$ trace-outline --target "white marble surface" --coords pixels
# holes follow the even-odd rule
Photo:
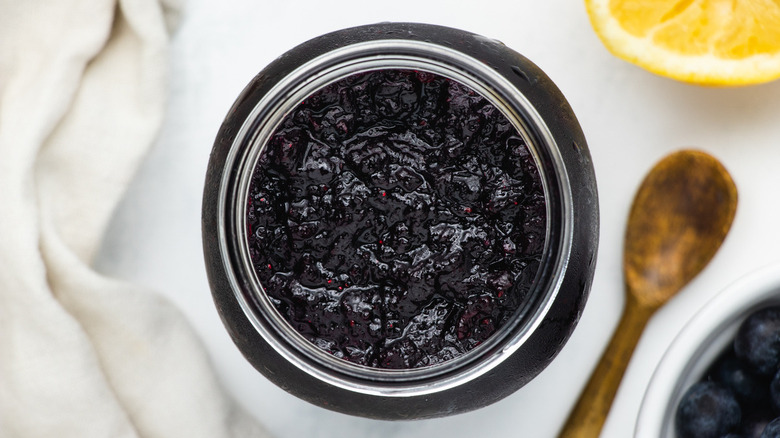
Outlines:
[[[621,261],[625,220],[632,197],[645,172],[664,154],[685,147],[698,147],[720,158],[733,175],[740,192],[740,204],[731,234],[709,267],[651,321],[634,356],[602,437],[624,438],[630,436],[645,387],[656,364],[677,331],[692,314],[725,285],[756,268],[780,260],[780,195],[780,122],[780,83],[738,89],[702,88],[655,76],[610,55],[591,29],[582,0],[446,1],[397,0],[393,2],[319,1],[189,0],[173,46],[170,109],[158,142],[121,205],[96,265],[101,271],[151,287],[177,303],[203,339],[226,389],[278,437],[468,437],[472,436],[554,438],[614,328],[623,304]],[[223,328],[212,303],[203,265],[200,236],[200,204],[205,169],[214,136],[229,106],[248,81],[269,62],[298,43],[335,29],[381,21],[414,21],[441,24],[473,31],[499,40],[533,60],[557,83],[578,115],[592,153],[598,179],[601,210],[601,241],[596,275],[590,299],[575,334],[552,365],[527,386],[502,401],[478,411],[444,419],[410,422],[379,422],[329,412],[296,399],[268,382],[241,357]]]

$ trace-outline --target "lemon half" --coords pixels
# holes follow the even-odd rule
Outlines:
[[[780,0],[585,0],[588,13],[595,31],[609,50],[615,55],[655,73],[682,81],[707,85],[746,85],[766,82],[780,77]]]

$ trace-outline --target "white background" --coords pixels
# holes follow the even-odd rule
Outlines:
[[[741,196],[733,230],[709,267],[651,320],[634,356],[602,437],[630,437],[644,390],[661,355],[686,320],[719,290],[755,268],[780,260],[780,194],[780,83],[734,89],[691,86],[651,74],[610,55],[592,30],[582,0],[447,1],[397,0],[392,2],[288,0],[189,0],[173,43],[170,108],[159,139],[119,209],[96,264],[100,271],[145,285],[171,298],[182,310],[203,339],[225,388],[277,437],[521,437],[542,438],[555,436],[617,323],[623,305],[622,246],[626,215],[634,192],[647,170],[665,154],[687,146],[702,149],[721,159],[735,179]],[[561,354],[539,377],[511,396],[477,412],[441,419],[410,422],[380,422],[333,413],[294,398],[267,381],[248,364],[233,345],[216,314],[205,275],[200,236],[200,207],[205,170],[215,134],[229,107],[249,80],[274,58],[303,41],[336,29],[382,21],[418,21],[457,27],[497,39],[534,61],[557,83],[578,116],[593,155],[599,187],[601,218],[601,243],[593,289],[580,324]]]

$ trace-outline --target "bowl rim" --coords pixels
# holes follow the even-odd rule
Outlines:
[[[720,291],[688,320],[665,351],[650,379],[641,402],[634,430],[634,438],[674,438],[674,418],[676,407],[689,385],[700,379],[705,370],[733,338],[741,322],[754,311],[772,304],[780,304],[780,263],[774,263],[755,270],[741,277]]]

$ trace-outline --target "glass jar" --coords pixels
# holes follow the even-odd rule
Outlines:
[[[337,31],[308,41],[279,57],[254,78],[235,102],[218,133],[207,171],[203,205],[203,239],[207,271],[216,307],[231,337],[249,362],[278,386],[311,403],[340,412],[379,419],[416,419],[444,416],[472,410],[493,403],[527,384],[553,360],[573,331],[587,299],[594,272],[598,238],[598,203],[594,171],[584,137],[572,110],[556,86],[538,67],[500,42],[460,30],[426,24],[384,23]],[[277,311],[254,272],[247,244],[246,219],[249,181],[271,135],[290,111],[319,89],[356,73],[384,69],[416,70],[432,73],[465,85],[483,96],[512,123],[530,149],[542,179],[546,204],[547,233],[541,263],[527,298],[511,319],[481,345],[460,356],[435,365],[406,369],[381,369],[354,364],[322,351],[298,333]]]

